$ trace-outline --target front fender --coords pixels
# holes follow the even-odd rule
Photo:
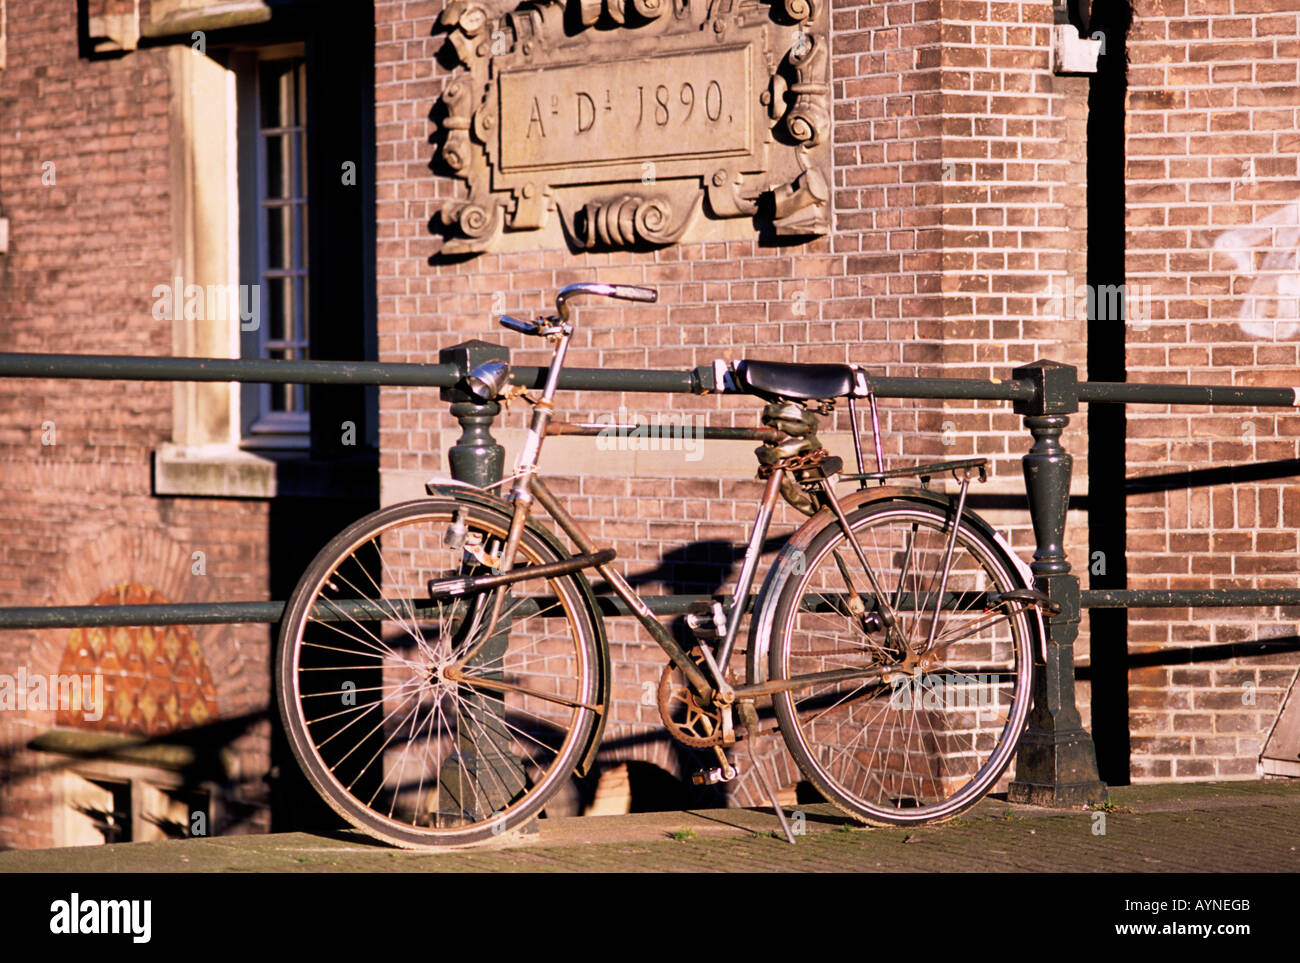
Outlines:
[[[797,530],[774,560],[761,587],[756,608],[751,619],[747,655],[747,671],[750,682],[766,681],[768,654],[777,601],[775,589],[778,582],[787,575],[797,558],[805,552],[816,534],[836,516],[824,506]],[[950,496],[922,488],[903,486],[881,486],[855,491],[840,498],[841,508],[847,516],[859,508],[875,502],[904,500],[931,505],[950,512],[955,504]],[[966,509],[963,513],[963,523],[985,537],[997,547],[1012,571],[1022,579],[1022,588],[1034,588],[1034,579],[1031,568],[1011,548],[1005,539],[982,518]],[[1046,636],[1041,611],[1035,606],[1030,628],[1037,633],[1041,653],[1046,659]]]
[[[579,776],[585,776],[590,769],[598,751],[609,712],[612,675],[609,650],[604,623],[595,595],[584,572],[573,572],[596,632],[599,705],[603,708],[597,715],[596,723],[579,759],[576,771]],[[435,478],[425,485],[429,496],[441,496],[472,501],[484,507],[503,513],[508,518],[513,515],[514,507],[510,502],[467,483],[445,478]],[[530,517],[526,524],[527,528],[555,552],[557,559],[566,559],[573,556],[556,535]]]

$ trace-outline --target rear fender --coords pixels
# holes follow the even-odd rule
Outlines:
[[[748,679],[753,683],[766,680],[768,652],[777,602],[775,588],[779,580],[788,574],[807,550],[813,538],[823,526],[832,522],[835,515],[824,506],[795,532],[772,563],[759,594],[759,604],[751,619],[747,658]],[[955,505],[950,496],[926,489],[906,486],[881,486],[855,491],[840,498],[840,505],[846,515],[863,506],[876,502],[905,500],[929,505],[951,512]],[[1004,538],[979,516],[965,510],[962,521],[997,546],[1013,573],[1021,579],[1021,587],[1032,589],[1035,581],[1031,569],[1011,548]],[[1046,659],[1046,637],[1041,610],[1034,606],[1030,629],[1037,633],[1039,651]]]
[[[590,737],[579,758],[576,771],[579,776],[585,776],[590,770],[598,751],[609,712],[612,675],[609,650],[604,623],[596,598],[585,573],[578,571],[571,575],[577,582],[583,602],[589,612],[596,632],[598,685],[600,711]],[[513,516],[514,506],[505,500],[466,483],[446,478],[435,478],[426,483],[426,490],[431,497],[443,496],[472,501],[481,506],[502,513],[507,520]],[[568,559],[573,555],[554,534],[530,517],[525,526],[554,552],[557,559]]]

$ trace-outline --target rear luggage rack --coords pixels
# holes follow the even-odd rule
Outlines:
[[[923,484],[927,484],[932,476],[952,471],[954,478],[959,478],[964,474],[968,476],[977,471],[981,482],[986,481],[988,459],[980,458],[927,464],[873,472],[845,473],[839,477],[863,482],[876,481],[883,484],[886,479],[901,477],[919,477]]]

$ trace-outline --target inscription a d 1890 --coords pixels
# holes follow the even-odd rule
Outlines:
[[[588,169],[685,157],[749,156],[755,149],[751,111],[753,98],[750,46],[712,51],[706,58],[692,53],[635,59],[612,64],[560,66],[536,70],[504,72],[500,77],[500,172],[553,170],[547,178],[550,183],[579,183],[592,177]]]
[[[445,88],[441,160],[469,185],[469,198],[444,204],[437,217],[446,234],[444,253],[475,253],[496,249],[507,232],[539,230],[555,215],[575,248],[605,248],[674,243],[700,219],[752,217],[762,209],[778,235],[824,235],[829,229],[830,124],[826,11],[817,0],[715,0],[707,7],[699,0],[558,0],[529,3],[495,16],[483,3],[458,0],[440,18],[464,68]],[[566,14],[584,29],[565,32]]]

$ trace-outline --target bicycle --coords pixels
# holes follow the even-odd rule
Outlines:
[[[613,565],[614,549],[598,549],[535,471],[546,435],[599,429],[553,422],[554,398],[574,324],[568,303],[576,294],[654,302],[652,289],[583,282],[559,291],[556,314],[531,323],[503,316],[503,327],[548,340],[553,354],[539,398],[511,383],[508,363],[491,361],[472,370],[463,385],[478,399],[521,398],[533,406],[525,445],[503,496],[452,481],[430,482],[427,497],[380,509],[346,528],[321,551],[302,577],[285,612],[275,670],[281,715],[292,750],[314,788],[348,823],[381,840],[407,848],[480,843],[542,815],[556,793],[592,766],[611,705],[611,662],[600,610],[586,573],[595,570],[670,658],[657,689],[660,715],[673,738],[718,760],[695,777],[704,784],[736,778],[727,748],[762,731],[759,714],[772,718],[807,780],[841,811],[869,824],[908,825],[948,819],[982,799],[1006,770],[1026,723],[1036,640],[1045,645],[1041,615],[1052,603],[1032,587],[1030,570],[990,526],[964,506],[969,482],[986,476],[985,458],[885,470],[875,393],[865,372],[855,365],[800,365],[753,361],[713,364],[717,390],[752,394],[765,401],[762,430],[713,429],[714,437],[756,437],[764,489],[733,595],[693,605],[686,621],[698,644],[686,651]],[[809,517],[776,556],[753,603],[741,683],[729,668],[778,496]],[[842,398],[850,405],[858,472],[850,474],[817,440],[818,421]],[[877,470],[865,470],[855,404],[869,401]],[[955,497],[926,488],[930,477],[950,473],[961,484]],[[531,514],[538,504],[573,542],[576,554]],[[833,489],[837,476],[858,486],[842,496]],[[922,487],[897,485],[904,477],[920,477]]]

